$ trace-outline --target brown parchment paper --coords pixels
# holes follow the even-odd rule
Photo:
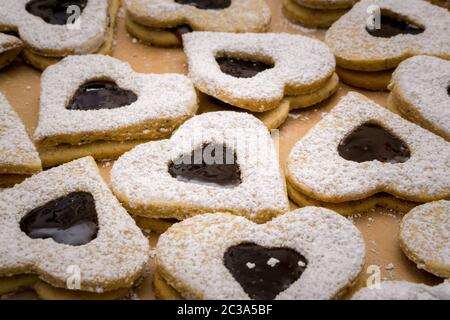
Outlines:
[[[443,280],[416,268],[401,251],[398,240],[400,214],[381,209],[371,212],[363,213],[350,217],[363,234],[366,244],[366,263],[359,279],[346,297],[350,297],[357,289],[366,286],[366,281],[370,275],[367,268],[373,264],[380,268],[382,280],[404,280],[432,285],[439,283]],[[182,49],[169,49],[150,47],[141,44],[127,34],[124,25],[124,10],[120,14],[117,35],[117,43],[113,56],[121,60],[129,62],[135,71],[145,73],[187,73],[186,59]],[[0,91],[4,93],[23,121],[30,135],[37,128],[40,87],[40,72],[19,61],[6,69],[0,72]],[[387,93],[381,92],[372,92],[349,87],[341,83],[341,88],[333,97],[318,105],[305,110],[292,112],[289,118],[280,129],[280,159],[283,167],[292,147],[300,139],[329,111],[334,107],[341,97],[350,91],[358,91],[386,107]],[[266,0],[272,10],[273,17],[270,32],[286,32],[296,34],[301,34],[323,40],[325,32],[308,29],[292,24],[283,17],[281,10],[281,0]],[[152,288],[152,278],[153,266],[150,258],[148,274],[141,284],[135,289],[131,297],[139,299],[154,299]],[[105,180],[109,183],[109,172],[112,163],[98,163],[101,173]],[[8,296],[8,299],[35,299],[36,294],[29,292]],[[157,241],[157,236],[151,235],[150,241],[153,247]],[[201,101],[200,112],[206,107]]]

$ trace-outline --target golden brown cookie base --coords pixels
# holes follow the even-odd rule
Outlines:
[[[129,288],[125,288],[103,293],[99,293],[76,291],[54,287],[40,280],[36,276],[30,275],[18,275],[20,276],[4,277],[0,277],[0,295],[2,294],[25,291],[30,289],[34,290],[39,297],[44,300],[115,300],[124,298],[128,293],[130,289]]]
[[[323,87],[316,90],[310,93],[296,96],[288,96],[287,98],[290,103],[290,109],[292,110],[305,108],[310,107],[319,103],[325,100],[334,94],[339,88],[339,77],[335,72],[330,79]]]
[[[7,188],[12,187],[17,184],[22,182],[31,175],[19,174],[0,174],[0,188]]]
[[[73,145],[65,144],[53,147],[38,148],[43,167],[48,168],[90,155],[97,160],[111,159],[115,159],[124,153],[131,150],[137,145],[148,142],[148,140],[130,140],[122,142],[110,141],[99,141],[88,144],[80,145]]]
[[[445,8],[448,8],[446,9],[450,10],[450,1],[448,0],[427,0],[430,2],[435,5]]]
[[[325,10],[308,8],[301,5],[297,3],[292,0],[283,0],[283,13],[291,22],[298,23],[306,27],[313,28],[328,28],[343,15],[349,10],[347,9],[335,9]]]
[[[135,220],[138,227],[143,230],[150,230],[158,234],[162,234],[168,230],[172,225],[178,222],[178,220],[174,219],[159,219],[137,216],[133,216],[134,220]]]
[[[161,276],[159,272],[156,270],[154,274],[153,283],[153,288],[155,295],[155,297],[159,300],[184,300],[180,293],[167,283],[165,279]]]
[[[129,34],[138,39],[143,43],[147,45],[153,45],[163,47],[181,47],[182,43],[181,39],[173,32],[167,29],[162,29],[145,26],[131,19],[131,18],[128,14],[125,20],[127,30]]]
[[[59,53],[53,56],[51,52],[38,52],[31,49],[27,48],[23,50],[22,55],[24,59],[27,63],[40,70],[44,70],[51,65],[55,64],[62,60],[62,59],[67,56],[71,53],[63,54]],[[108,55],[112,54],[113,46],[115,29],[117,18],[117,14],[121,4],[121,0],[112,0],[109,10],[109,24],[105,36],[105,40],[101,47],[97,51],[92,53]]]
[[[298,191],[287,182],[287,187],[289,196],[295,203],[301,207],[312,206],[324,207],[337,212],[344,216],[351,215],[355,213],[364,212],[368,211],[378,206],[404,213],[406,213],[419,204],[419,203],[412,202],[400,199],[390,195],[381,194],[377,194],[366,199],[337,203],[324,202],[310,197]]]
[[[337,67],[336,70],[341,80],[345,83],[352,86],[369,90],[380,91],[386,91],[392,77],[393,69],[382,71],[369,72],[352,70]]]
[[[444,131],[436,127],[419,113],[416,108],[404,100],[398,92],[394,89],[390,94],[388,98],[388,105],[393,108],[396,108],[401,114],[405,118],[410,121],[415,123],[428,130],[442,137],[448,141],[450,141],[450,135]]]
[[[0,70],[8,65],[13,61],[14,61],[17,56],[19,55],[22,50],[22,47],[18,47],[0,54]]]

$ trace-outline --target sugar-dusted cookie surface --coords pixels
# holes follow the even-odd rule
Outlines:
[[[87,157],[33,176],[21,184],[0,193],[0,287],[13,277],[31,274],[58,292],[59,288],[65,293],[73,289],[81,292],[102,294],[131,287],[135,280],[140,277],[148,260],[149,248],[148,242],[134,222],[112,194],[100,175],[95,160]],[[70,288],[68,284],[74,269],[82,273],[77,288]]]
[[[365,256],[365,246],[361,234],[351,222],[332,211],[321,208],[309,207],[287,213],[263,225],[258,225],[243,218],[223,213],[201,215],[184,221],[171,227],[160,239],[157,246],[156,261],[157,269],[167,283],[187,299],[291,299],[295,300],[314,299],[331,299],[340,296],[354,281],[362,269]],[[332,277],[326,276],[332,273]]]
[[[450,60],[450,18],[450,13],[446,10],[421,0],[400,1],[394,0],[363,0],[358,3],[345,15],[340,19],[327,31],[326,42],[332,49],[336,57],[338,65],[347,69],[365,71],[378,71],[394,68],[402,61],[412,56],[423,54],[441,57]],[[375,29],[372,35],[367,29],[367,22],[371,16],[369,12],[375,6],[379,6],[381,15],[381,29]],[[402,26],[401,30],[395,26],[396,23]],[[395,22],[397,18],[401,22]],[[378,13],[373,11],[374,16]]]
[[[111,174],[111,182],[114,193],[130,212],[136,215],[152,218],[173,218],[181,220],[200,213],[222,211],[245,216],[257,222],[263,222],[289,210],[284,182],[280,170],[276,151],[270,135],[264,124],[251,115],[227,111],[207,113],[197,116],[183,124],[174,134],[171,139],[141,145],[119,158],[114,165]]]
[[[433,287],[422,284],[418,284],[404,281],[387,281],[381,283],[379,288],[364,288],[357,292],[352,298],[354,300],[450,300],[450,283],[446,282]]]
[[[450,194],[450,145],[447,141],[385,109],[360,94],[351,92],[301,140],[295,145],[288,158],[287,171],[287,182],[298,192],[317,200],[334,203],[365,199],[378,193],[387,193],[401,199],[416,202],[424,202],[448,198]]]
[[[450,278],[450,201],[443,200],[426,204],[417,207],[410,212],[403,218],[400,229],[400,243],[403,250],[408,257],[417,264],[418,267],[441,277]]]
[[[168,28],[186,24],[195,31],[234,32],[264,32],[269,26],[271,19],[271,13],[270,9],[264,0],[250,0],[242,1],[238,0],[220,1],[199,1],[194,0],[190,1],[176,0],[125,0],[126,10],[133,20],[146,26],[161,28]],[[209,5],[213,8],[208,9]]]
[[[415,56],[401,63],[394,73],[392,81],[389,87],[391,91],[390,101],[406,118],[443,137],[450,142],[450,61],[430,56]]]
[[[8,35],[0,32],[0,70],[12,62],[23,49],[23,42],[19,39],[13,36]]]
[[[24,126],[16,112],[13,109],[4,95],[0,92],[0,180],[2,179],[2,174],[15,174],[26,175],[33,174],[42,170],[41,161],[35,147],[29,137]],[[0,186],[3,183],[0,181]]]
[[[72,56],[49,68],[43,74],[41,80],[40,114],[38,126],[34,134],[34,138],[44,158],[44,165],[51,165],[66,160],[52,157],[62,157],[53,148],[63,147],[68,158],[89,155],[104,157],[116,155],[116,149],[136,141],[144,141],[169,137],[171,132],[187,119],[193,116],[198,108],[196,92],[190,80],[183,75],[171,74],[139,74],[134,72],[129,64],[104,55],[87,55],[85,56]],[[105,149],[104,155],[99,152]]]
[[[335,61],[332,53],[328,47],[320,41],[299,35],[281,34],[243,34],[200,32],[194,32],[183,36],[184,46],[189,65],[189,75],[198,89],[204,93],[231,104],[248,110],[260,112],[272,109],[278,106],[285,95],[293,96],[310,93],[324,86],[334,73]],[[260,66],[261,70],[251,77],[245,75],[235,76],[229,75],[232,64],[236,64],[240,61],[249,61]]]

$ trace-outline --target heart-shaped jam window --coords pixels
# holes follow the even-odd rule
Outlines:
[[[27,3],[25,9],[31,14],[38,17],[42,18],[46,23],[54,25],[63,25],[67,24],[68,20],[76,13],[81,14],[87,5],[88,0],[32,0]],[[79,12],[70,9],[73,5],[79,8]]]
[[[238,78],[251,78],[255,76],[259,73],[274,67],[274,65],[259,61],[244,60],[236,58],[226,57],[217,57],[216,60],[222,72],[231,76]]]
[[[367,25],[366,29],[368,33],[375,37],[388,38],[393,37],[400,34],[409,34],[416,35],[424,32],[425,30],[423,27],[418,25],[411,21],[402,18],[398,15],[391,13],[387,11],[381,11],[380,22],[380,26],[375,26],[371,28]]]
[[[87,244],[96,238],[98,231],[98,219],[93,196],[89,193],[83,192],[75,192],[49,202],[44,205],[34,209],[25,215],[20,222],[20,229],[32,239],[44,239],[51,238],[58,243],[74,246],[79,246]]]
[[[117,84],[111,81],[91,81],[80,86],[77,90],[66,108],[69,110],[88,110],[113,109],[123,107],[134,103],[138,98],[134,92],[120,88]]]
[[[276,298],[278,294],[289,288],[293,283],[299,279],[306,268],[308,263],[305,257],[294,250],[286,248],[268,248],[252,243],[245,243],[236,246],[230,247],[224,255],[224,264],[249,297],[254,300],[272,300]]]
[[[231,3],[232,0],[175,0],[175,2],[181,4],[186,5],[190,5],[195,7],[198,9],[210,9],[217,10],[224,9],[230,7]]]
[[[231,149],[224,145],[216,144],[206,144],[201,147],[196,149],[189,155],[182,156],[170,164],[169,169],[170,175],[180,181],[208,185],[223,187],[235,187],[241,184],[241,174],[239,165],[237,163],[235,152]]]
[[[404,142],[381,126],[373,123],[365,123],[353,131],[342,140],[338,147],[338,152],[344,159],[360,163],[370,161],[377,160],[381,162],[394,163],[405,163],[411,156],[409,148]]]
[[[450,85],[447,89],[447,92],[450,98]]]

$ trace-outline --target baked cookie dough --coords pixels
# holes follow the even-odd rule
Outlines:
[[[0,32],[0,70],[10,64],[19,55],[23,48],[23,42],[19,39],[13,36],[8,35]]]
[[[419,266],[418,267],[443,278],[450,278],[450,201],[441,201],[433,202],[417,207],[410,212],[403,218],[400,229],[400,241],[401,247],[406,255]]]
[[[276,149],[268,130],[258,119],[245,113],[227,111],[206,113],[195,117],[182,125],[169,140],[146,143],[125,154],[116,161],[111,172],[111,184],[114,193],[131,214],[145,218],[182,220],[200,214],[210,212],[231,212],[257,222],[264,222],[289,210],[289,205],[284,180],[281,174]]]
[[[170,74],[139,74],[134,72],[128,64],[104,55],[88,55],[84,56],[72,56],[49,68],[42,74],[39,124],[34,134],[34,138],[45,167],[49,167],[91,154],[95,159],[113,159],[143,142],[169,137],[178,126],[195,114],[198,108],[196,92],[191,82],[184,75]]]
[[[324,29],[328,28],[351,8],[357,0],[332,1],[324,0],[283,0],[283,13],[291,22],[298,23],[309,28],[320,28]]]
[[[389,74],[403,61],[415,55],[430,55],[449,60],[450,56],[450,13],[446,10],[420,0],[403,1],[391,0],[360,0],[346,15],[341,18],[327,31],[325,40],[335,54],[338,67],[338,73],[345,83],[361,88],[375,90],[386,89],[389,82]]]
[[[110,299],[123,297],[142,275],[149,256],[149,243],[135,223],[112,194],[98,172],[98,168],[93,158],[87,157],[38,174],[13,188],[0,192],[0,282],[0,294],[33,288],[42,299]]]
[[[282,34],[263,34],[249,33],[243,34],[200,32],[194,32],[183,35],[184,49],[187,56],[189,68],[189,75],[197,89],[209,97],[212,103],[225,110],[233,110],[239,108],[251,113],[262,121],[271,129],[277,128],[287,118],[289,110],[309,107],[323,101],[335,93],[339,86],[339,79],[335,72],[335,60],[330,50],[322,42],[298,35]]]
[[[381,283],[379,288],[364,288],[357,292],[352,298],[352,300],[450,300],[450,283],[446,282],[436,286],[430,286],[403,281],[386,281]]]
[[[396,70],[389,88],[391,91],[389,101],[407,119],[417,124],[450,141],[450,61],[430,56],[416,56],[402,62]]]
[[[25,178],[42,170],[41,161],[35,147],[29,137],[24,126],[16,112],[13,109],[4,95],[0,92],[0,187],[10,187],[24,180]]]
[[[53,0],[1,0],[0,5],[0,30],[17,32],[25,46],[23,53],[24,60],[38,69],[43,70],[49,66],[58,62],[63,58],[70,55],[87,54],[91,53],[108,54],[112,53],[116,16],[121,4],[119,0],[72,0],[64,3]]]
[[[126,26],[129,33],[146,44],[167,47],[182,46],[182,35],[194,31],[230,32],[235,33],[258,32],[264,32],[268,30],[271,19],[271,10],[264,0],[207,0],[126,0]]]
[[[300,206],[313,204],[332,208],[343,214],[349,214],[380,205],[406,212],[419,203],[449,198],[450,194],[450,144],[443,139],[420,127],[405,120],[358,93],[351,92],[341,100],[337,106],[330,112],[294,146],[288,158],[286,173],[289,196]]]
[[[185,299],[282,300],[332,299],[340,297],[354,283],[362,269],[365,256],[365,245],[361,234],[353,224],[341,216],[327,209],[310,207],[287,213],[261,225],[252,222],[244,218],[224,213],[208,214],[200,215],[176,224],[160,237],[156,250],[156,269],[154,287],[158,298],[169,299]],[[331,272],[333,277],[327,277]]]

